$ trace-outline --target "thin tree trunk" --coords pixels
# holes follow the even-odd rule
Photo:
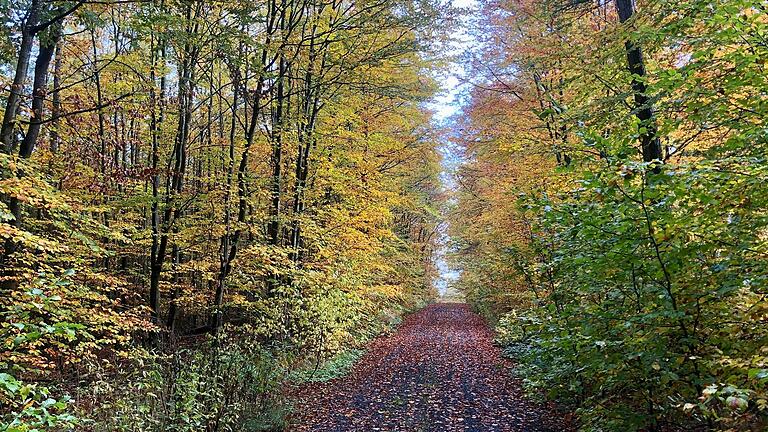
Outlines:
[[[214,311],[211,316],[210,325],[212,332],[217,332],[222,323],[222,307],[227,277],[231,271],[231,263],[235,259],[242,234],[242,226],[246,221],[248,212],[246,176],[250,151],[259,127],[258,123],[262,108],[260,98],[264,88],[265,79],[270,67],[267,61],[277,18],[275,5],[275,1],[269,1],[268,6],[265,41],[261,53],[261,64],[263,68],[258,78],[254,94],[250,120],[246,116],[246,137],[237,172],[237,184],[238,202],[237,227],[231,235],[231,214],[230,205],[234,164],[234,153],[235,131],[239,91],[241,84],[248,88],[247,78],[248,74],[247,68],[244,83],[240,83],[240,74],[239,69],[233,68],[231,73],[234,81],[234,101],[232,107],[232,119],[230,127],[230,141],[227,171],[227,191],[225,199],[225,221],[226,231],[221,240],[221,255],[219,272],[216,283],[213,307]],[[244,104],[247,108],[247,97]]]
[[[32,116],[24,139],[19,149],[19,154],[21,158],[27,159],[32,155],[42,126],[44,105],[47,89],[48,72],[53,53],[61,33],[61,24],[60,22],[51,27],[50,38],[40,46],[38,55],[35,64],[35,72],[33,82]],[[9,198],[8,207],[14,218],[13,224],[17,227],[21,227],[21,216],[22,210],[20,201],[15,196]],[[10,238],[5,242],[5,257],[17,251],[18,244]],[[24,173],[19,171],[18,176],[23,177]]]
[[[282,153],[283,117],[286,101],[285,83],[288,66],[286,56],[284,52],[287,40],[286,5],[283,0],[280,9],[279,27],[282,39],[280,47],[277,83],[277,91],[275,97],[276,105],[272,120],[272,131],[271,135],[273,148],[271,160],[272,165],[271,190],[271,204],[269,213],[268,236],[268,241],[270,245],[276,246],[282,244],[280,224],[282,184]]]
[[[36,145],[42,125],[43,117],[44,104],[47,91],[47,85],[48,71],[55,47],[60,36],[61,26],[58,24],[52,28],[49,40],[39,48],[39,53],[35,63],[35,71],[33,85],[32,115],[25,135],[19,150],[19,157],[26,159],[30,158]],[[20,226],[21,220],[21,206],[19,200],[15,197],[11,197],[9,204],[9,209],[15,218],[14,222],[16,226]]]
[[[213,308],[210,325],[212,331],[216,333],[222,324],[223,311],[221,309],[223,302],[226,278],[230,271],[231,267],[231,262],[237,249],[233,250],[231,228],[232,230],[231,199],[234,173],[235,157],[236,123],[237,125],[237,108],[239,100],[239,93],[240,85],[239,78],[236,71],[233,78],[233,85],[234,91],[232,109],[232,117],[230,127],[226,189],[224,207],[224,218],[225,232],[221,239],[220,265],[214,297]]]
[[[93,53],[93,75],[96,88],[98,127],[98,137],[100,145],[100,169],[103,176],[106,172],[106,162],[107,158],[106,153],[105,122],[103,112],[103,99],[100,72],[98,66],[97,48],[96,44],[95,29],[91,30],[91,38]]]
[[[49,138],[50,142],[50,149],[53,154],[58,152],[60,144],[60,135],[59,135],[61,107],[61,95],[59,89],[61,82],[61,77],[63,40],[61,37],[56,46],[56,51],[54,63],[53,86],[52,106],[51,115],[54,120],[51,125]]]
[[[153,47],[151,75],[152,87],[150,94],[152,109],[151,127],[152,131],[152,144],[151,157],[152,187],[151,223],[152,231],[152,243],[150,253],[150,280],[149,303],[151,318],[154,324],[159,324],[160,299],[159,282],[163,264],[163,257],[160,253],[161,233],[161,226],[159,206],[160,197],[159,192],[160,185],[159,160],[159,142],[165,115],[165,107],[166,79],[164,73],[160,78],[159,97],[156,93],[154,85],[158,68],[155,48]],[[160,54],[161,67],[165,67],[165,43],[161,41]]]
[[[285,97],[284,90],[285,65],[286,61],[282,54],[279,63],[280,74],[278,78],[277,91],[277,105],[272,126],[272,155],[271,160],[272,166],[271,189],[271,203],[269,216],[268,237],[269,244],[277,246],[281,243],[280,227],[281,203],[282,159],[282,129],[284,102]]]

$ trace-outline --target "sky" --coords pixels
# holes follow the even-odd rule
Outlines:
[[[469,13],[460,20],[460,26],[454,34],[455,40],[451,42],[449,56],[457,57],[437,77],[442,86],[440,91],[427,106],[434,112],[433,121],[437,126],[451,131],[454,122],[461,109],[461,96],[466,92],[468,84],[461,78],[467,75],[463,65],[458,56],[472,48],[472,39],[469,33],[469,16],[477,7],[475,0],[451,0],[454,7],[467,9]],[[448,227],[447,222],[438,226],[438,247],[435,256],[438,275],[434,285],[442,297],[455,297],[456,293],[450,289],[450,284],[460,276],[460,269],[451,268],[445,257],[449,247]],[[462,163],[461,154],[453,143],[444,137],[438,148],[442,158],[442,170],[440,178],[444,188],[448,190],[455,188],[454,172]]]
[[[457,60],[451,63],[447,71],[444,71],[439,78],[441,83],[442,91],[433,100],[429,107],[435,111],[434,119],[438,122],[444,122],[459,111],[461,102],[457,99],[465,88],[466,84],[462,82],[461,77],[465,75],[465,71],[463,67],[463,62]],[[467,9],[467,14],[460,19],[459,27],[455,32],[450,51],[447,55],[458,55],[471,49],[473,44],[472,38],[469,32],[470,15],[477,9],[477,4],[475,0],[452,0],[452,4],[456,8]]]

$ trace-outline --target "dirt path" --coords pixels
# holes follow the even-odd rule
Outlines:
[[[469,310],[468,305],[443,303],[432,305],[408,317],[396,334],[374,341],[366,354],[347,377],[325,383],[308,385],[300,389],[292,431],[318,431],[459,432],[502,432],[523,431],[550,432],[566,430],[556,412],[525,400],[519,383],[510,377],[511,364],[501,357],[500,351],[492,343],[492,334],[481,318]]]

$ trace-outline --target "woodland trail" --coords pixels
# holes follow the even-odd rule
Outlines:
[[[454,303],[437,303],[409,316],[394,334],[372,342],[366,354],[347,376],[336,380],[304,386],[299,391],[292,431],[367,432],[371,431],[434,432],[549,432],[569,430],[555,411],[525,399],[519,382],[511,377],[512,364],[501,356],[500,350],[492,344],[492,333],[482,318],[471,311],[467,305]]]

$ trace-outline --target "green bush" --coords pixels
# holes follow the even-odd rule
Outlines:
[[[232,334],[203,340],[193,346],[177,350],[172,355],[161,355],[144,352],[134,354],[138,364],[126,369],[129,373],[96,377],[91,385],[82,389],[80,397],[97,401],[97,409],[87,414],[91,420],[90,431],[197,431],[201,430],[246,431],[281,430],[285,409],[278,390],[284,378],[287,359],[278,357],[257,342],[250,341],[241,333],[232,331]]]
[[[746,430],[768,424],[768,328],[765,324],[768,274],[764,259],[768,250],[766,235],[768,227],[768,166],[763,159],[732,158],[713,163],[674,166],[668,164],[656,175],[647,164],[630,164],[585,174],[577,189],[552,199],[529,199],[526,208],[540,215],[537,229],[554,237],[538,237],[536,256],[548,256],[548,261],[536,263],[539,289],[548,294],[538,307],[508,315],[499,322],[500,340],[521,363],[521,373],[532,386],[546,389],[551,397],[577,405],[586,430],[659,430],[672,425],[693,424],[725,430]]]
[[[0,401],[4,407],[2,417],[0,417],[0,428],[5,432],[29,432],[49,430],[71,430],[78,422],[78,418],[69,412],[69,397],[65,396],[58,399],[53,399],[48,388],[32,384],[23,383],[8,373],[0,373]]]

